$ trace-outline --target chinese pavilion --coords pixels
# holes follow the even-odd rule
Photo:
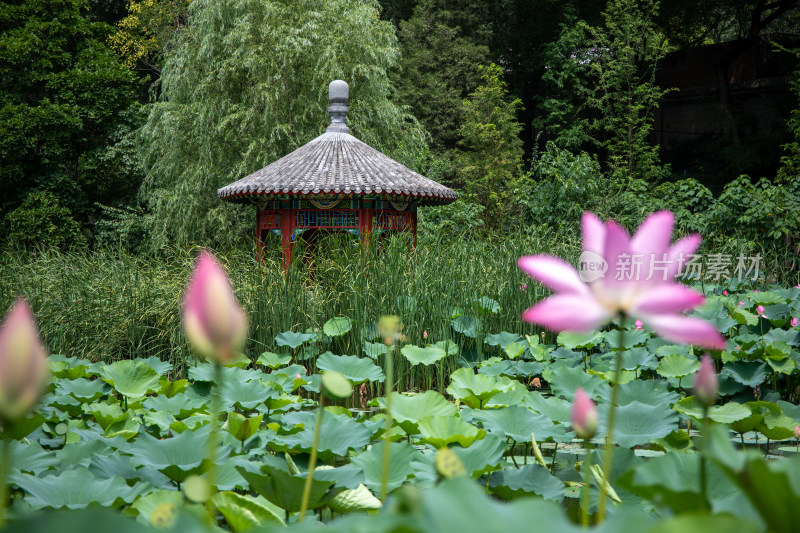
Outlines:
[[[364,240],[379,232],[411,231],[416,240],[417,207],[421,206],[450,203],[456,199],[456,192],[413,171],[350,135],[346,122],[349,87],[344,81],[335,80],[329,86],[331,124],[323,134],[271,164],[218,190],[218,195],[222,200],[253,203],[257,206],[257,233],[260,244],[265,245],[270,232],[280,236],[283,254],[283,268],[289,268],[294,240],[305,232],[307,237],[323,231],[345,231],[358,235]]]

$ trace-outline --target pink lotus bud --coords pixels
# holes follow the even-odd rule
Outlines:
[[[582,388],[577,388],[571,413],[571,421],[576,434],[579,438],[590,439],[596,433],[598,422],[597,412],[593,401]]]
[[[247,319],[237,301],[228,278],[221,267],[211,253],[203,251],[199,256],[191,279],[186,290],[183,307],[183,324],[186,335],[198,353],[207,358],[223,363],[232,360],[245,341],[247,330]]]
[[[319,328],[314,328],[314,333],[318,333],[319,332]]]
[[[527,289],[527,283],[525,283],[521,285],[520,288],[521,291],[526,291]]]
[[[764,315],[765,309],[763,306],[764,305],[758,305],[756,309],[757,315],[764,318],[768,318]]]
[[[796,285],[795,284],[794,288],[800,289],[800,284]]]
[[[637,319],[635,322],[635,329],[638,330],[642,330],[643,328],[642,329],[643,324],[642,321]]]
[[[298,372],[296,375],[296,379],[302,379],[301,375]]]
[[[700,367],[695,376],[694,385],[695,396],[701,403],[707,406],[713,405],[716,399],[718,388],[718,380],[716,371],[713,362],[708,354],[704,354],[701,361]]]
[[[754,293],[758,293],[759,292],[756,288],[754,291]]]
[[[737,307],[741,307],[744,306],[744,302],[740,301],[739,302]]]
[[[35,406],[41,395],[48,379],[47,353],[40,339],[33,315],[26,301],[21,299],[15,302],[0,328],[0,422],[5,422],[22,417]]]
[[[728,291],[727,290],[723,290],[722,294],[725,296],[729,295],[728,294]]]
[[[423,339],[427,339],[428,338],[428,334],[427,330],[424,330],[423,333]]]
[[[796,440],[800,440],[800,425],[796,425],[793,432],[794,436]]]
[[[797,317],[793,317],[790,322],[790,326],[793,327],[797,327],[799,322]]]

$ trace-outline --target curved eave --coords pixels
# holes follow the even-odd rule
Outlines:
[[[420,205],[442,205],[454,202],[458,198],[454,192],[452,197],[446,197],[387,191],[373,192],[327,192],[323,191],[315,192],[283,192],[279,191],[263,192],[243,192],[228,194],[223,193],[223,189],[218,190],[218,197],[223,200],[240,203],[247,203],[252,202],[261,197],[296,196],[310,198],[321,196],[327,197],[334,196],[350,197],[367,196],[398,197],[406,197],[413,203]]]

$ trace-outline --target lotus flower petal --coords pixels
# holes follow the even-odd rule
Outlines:
[[[525,311],[521,316],[524,321],[542,325],[554,331],[565,331],[585,332],[596,329],[609,319],[611,315],[608,310],[598,304],[590,297],[570,294],[552,296],[543,300],[533,307]]]
[[[713,324],[698,318],[677,315],[665,314],[658,315],[643,316],[643,321],[658,334],[668,340],[679,343],[692,344],[720,350],[725,348],[725,340]]]
[[[518,261],[518,266],[529,275],[551,289],[560,292],[588,295],[588,289],[586,285],[579,277],[574,267],[562,259],[556,257],[543,255],[521,257]]]

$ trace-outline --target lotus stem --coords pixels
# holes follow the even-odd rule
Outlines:
[[[586,451],[586,455],[583,463],[581,467],[581,471],[584,479],[584,485],[582,490],[581,519],[583,528],[589,527],[590,492],[591,474],[591,456],[592,448],[589,439],[584,439],[584,447]]]
[[[381,481],[381,501],[385,502],[387,495],[387,491],[390,462],[390,442],[389,435],[392,425],[392,420],[390,404],[391,400],[391,394],[393,387],[393,377],[394,351],[397,345],[393,345],[386,353],[386,391],[385,402],[386,430],[384,434],[384,448]]]
[[[0,528],[5,524],[5,515],[8,505],[9,493],[7,481],[8,475],[10,468],[11,453],[10,446],[10,438],[7,434],[0,437],[2,449],[0,453]],[[2,425],[4,429],[8,429],[8,423]]]
[[[706,457],[708,429],[708,425],[710,422],[708,415],[708,406],[704,404],[703,407],[703,423],[701,440],[700,461],[700,491],[702,500],[702,504],[704,508],[708,509],[707,489],[707,474]]]
[[[605,447],[603,461],[603,484],[600,496],[598,508],[598,523],[602,523],[605,516],[605,510],[607,497],[607,493],[610,487],[609,480],[612,463],[613,449],[613,433],[616,411],[616,405],[618,400],[619,384],[621,380],[622,352],[624,346],[625,334],[624,327],[625,314],[620,314],[619,345],[615,353],[615,358],[614,381],[611,396],[611,403],[609,409]]]
[[[308,467],[308,471],[304,487],[299,518],[298,521],[303,522],[307,511],[314,471],[317,459],[317,450],[323,417],[325,400],[325,395],[320,395],[318,416],[316,422]]]
[[[209,520],[212,525],[216,522],[216,513],[212,502],[213,496],[216,492],[216,463],[218,432],[218,426],[221,407],[220,408],[224,375],[222,365],[218,361],[214,363],[215,380],[211,395],[210,416],[211,414],[210,429],[208,442],[207,459],[209,463],[206,473],[206,480],[209,486],[209,494],[206,505]]]

